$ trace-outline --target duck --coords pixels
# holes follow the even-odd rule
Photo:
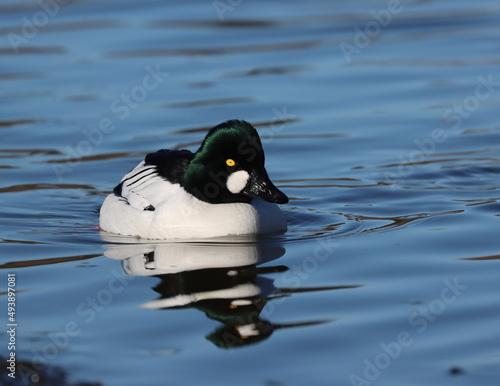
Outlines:
[[[185,149],[175,150],[163,149],[146,155],[145,159],[123,177],[120,182],[105,199],[100,209],[99,228],[105,232],[148,239],[201,239],[239,235],[281,234],[287,231],[287,223],[279,205],[289,202],[288,197],[273,184],[266,171],[264,150],[257,130],[245,120],[228,120],[210,129],[196,152]]]

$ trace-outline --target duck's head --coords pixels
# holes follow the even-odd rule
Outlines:
[[[210,130],[189,165],[184,176],[184,188],[199,199],[213,204],[243,202],[247,203],[255,198],[274,203],[283,204],[288,202],[288,197],[275,186],[269,178],[265,166],[265,157],[259,136],[255,128],[246,121],[231,120],[218,125]]]

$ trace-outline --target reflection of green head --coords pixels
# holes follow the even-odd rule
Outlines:
[[[265,339],[271,335],[273,331],[273,327],[271,323],[261,320],[253,324],[252,327],[256,334],[250,336],[242,335],[239,330],[243,326],[235,325],[226,325],[219,328],[209,335],[206,338],[218,347],[226,349],[241,347],[259,342]]]

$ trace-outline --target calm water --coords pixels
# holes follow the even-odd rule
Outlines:
[[[500,6],[497,1],[371,1],[259,2],[221,0],[184,3],[79,1],[75,2],[1,2],[0,159],[2,306],[2,381],[8,385],[7,274],[16,274],[16,379],[10,384],[189,385],[497,385],[500,378],[499,292],[500,226]],[[283,236],[190,243],[149,243],[98,232],[98,208],[111,189],[146,153],[161,148],[196,148],[209,127],[231,118],[247,119],[258,128],[265,146],[269,175],[292,200],[283,208],[290,230]]]

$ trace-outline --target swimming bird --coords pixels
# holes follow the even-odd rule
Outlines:
[[[265,168],[265,158],[262,144],[257,131],[250,123],[242,120],[229,120],[210,129],[196,153],[186,150],[161,150],[147,155],[144,160],[123,177],[121,181],[106,198],[100,210],[100,228],[108,232],[150,239],[184,239],[217,237],[231,235],[280,233],[287,231],[286,221],[278,205],[287,203],[289,198],[272,183]]]

